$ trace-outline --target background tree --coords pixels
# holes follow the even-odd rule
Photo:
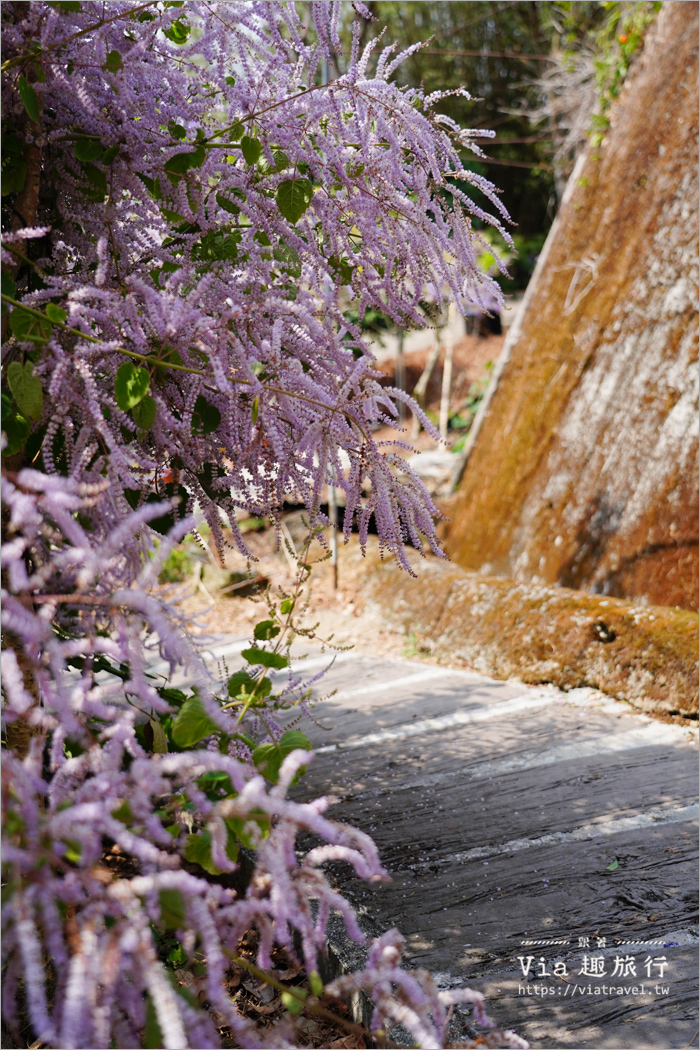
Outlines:
[[[384,41],[398,40],[400,48],[431,37],[426,46],[412,53],[397,73],[400,83],[424,87],[426,91],[466,88],[471,98],[456,94],[444,100],[443,109],[460,125],[496,132],[493,141],[482,141],[488,160],[462,154],[465,164],[474,172],[497,180],[505,206],[516,225],[513,235],[519,253],[508,266],[513,280],[502,286],[509,292],[526,285],[576,157],[590,133],[600,135],[605,131],[610,103],[616,97],[647,28],[661,4],[647,0],[578,0],[572,3],[567,0],[525,0],[430,3],[422,0],[373,0],[367,5],[377,21],[365,23],[363,31],[368,38],[384,31]]]

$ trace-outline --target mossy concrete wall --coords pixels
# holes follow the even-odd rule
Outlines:
[[[468,569],[632,599],[638,602],[697,609],[698,578],[697,359],[698,178],[697,173],[698,56],[698,3],[665,3],[613,111],[611,128],[600,148],[590,148],[564,206],[515,344],[466,467],[445,543],[451,558]]]
[[[553,586],[527,584],[508,579],[479,575],[433,557],[425,559],[410,551],[415,578],[400,570],[392,560],[381,560],[376,543],[370,546],[364,559],[355,543],[341,550],[340,575],[342,585],[360,581],[358,600],[378,608],[387,627],[416,634],[439,657],[464,660],[480,672],[502,679],[517,677],[528,683],[550,683],[563,688],[592,687],[649,712],[696,716],[698,711],[698,615],[678,608],[646,606]]]

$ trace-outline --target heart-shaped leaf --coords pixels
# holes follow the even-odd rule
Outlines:
[[[29,360],[23,364],[16,361],[10,363],[7,370],[7,377],[10,388],[22,415],[36,421],[40,420],[43,404],[43,393],[40,380],[33,375],[33,365]]]
[[[252,647],[242,651],[241,655],[247,662],[253,665],[260,665],[273,668],[280,669],[288,666],[288,659],[280,654],[266,651],[256,647]]]
[[[133,365],[131,362],[126,362],[118,369],[115,381],[115,394],[118,406],[124,411],[130,410],[142,400],[148,392],[150,384],[150,378],[147,370]]]
[[[120,152],[120,145],[114,145],[105,151],[102,157],[101,162],[105,167],[109,167]]]
[[[256,748],[253,754],[253,762],[256,767],[269,781],[276,783],[279,777],[279,772],[285,758],[293,751],[298,749],[311,750],[312,746],[310,741],[300,730],[290,730],[283,734],[278,743],[265,743]]]
[[[207,713],[199,696],[195,694],[185,702],[179,712],[173,724],[172,731],[172,739],[180,747],[185,748],[193,746],[201,740],[215,732],[219,732],[219,727],[214,723]]]
[[[10,328],[18,340],[39,343],[47,342],[52,333],[52,326],[48,318],[40,317],[17,306],[10,315]]]
[[[271,620],[265,620],[256,624],[254,628],[254,637],[258,640],[269,640],[280,633],[280,626]]]
[[[103,148],[101,144],[98,140],[90,139],[80,139],[75,142],[74,147],[75,154],[77,159],[82,162],[90,162],[99,158],[103,152]]]
[[[303,177],[295,179],[286,180],[279,185],[276,192],[276,200],[280,213],[294,225],[300,219],[308,208],[313,197],[313,187],[311,182]]]
[[[185,899],[181,891],[175,888],[167,888],[159,890],[158,899],[160,909],[161,919],[167,929],[184,929],[186,918],[186,904]]]
[[[143,397],[141,401],[132,408],[132,418],[141,431],[149,431],[152,427],[156,418],[156,401],[148,394]]]
[[[103,71],[114,73],[119,72],[123,67],[122,56],[118,50],[114,49],[107,54],[105,63],[102,67]]]
[[[262,144],[258,138],[245,135],[241,139],[241,147],[243,155],[248,165],[255,165],[261,156],[262,150]]]
[[[67,316],[67,312],[53,303],[48,303],[45,311],[48,318],[53,324],[61,324],[65,323]]]

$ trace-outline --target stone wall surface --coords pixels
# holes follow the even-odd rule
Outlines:
[[[392,559],[382,560],[376,542],[370,543],[364,558],[355,542],[341,549],[339,573],[343,588],[357,582],[359,603],[375,607],[388,628],[416,634],[436,656],[447,660],[462,659],[478,671],[501,679],[518,678],[529,684],[548,683],[567,689],[588,686],[630,703],[642,711],[698,717],[698,614],[679,608],[640,606],[627,601],[562,588],[481,575],[430,556],[422,560],[413,550],[408,553],[415,577],[398,568]]]
[[[698,69],[698,3],[666,3],[649,31],[644,49],[614,106],[610,130],[600,148],[590,147],[563,207],[516,342],[466,466],[446,540],[447,553],[464,568],[660,605],[697,609],[698,569],[698,373],[697,369],[698,195],[697,156]]]

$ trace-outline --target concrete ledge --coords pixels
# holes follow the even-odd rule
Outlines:
[[[516,677],[529,684],[550,683],[564,689],[590,686],[648,713],[698,717],[698,614],[678,608],[634,605],[630,602],[553,586],[536,585],[470,572],[434,557],[422,559],[411,550],[409,558],[417,578],[410,577],[390,560],[382,561],[376,543],[369,546],[365,559],[354,542],[341,551],[340,579],[363,575],[357,599],[378,608],[389,628],[414,633],[439,657],[464,660],[477,670],[500,679]]]

